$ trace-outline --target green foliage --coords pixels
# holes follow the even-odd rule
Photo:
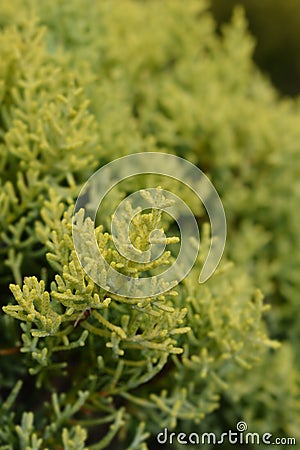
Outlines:
[[[256,40],[256,46],[254,54],[254,59],[262,70],[267,73],[281,92],[286,95],[298,95],[300,86],[299,83],[300,67],[298,57],[300,49],[300,43],[298,30],[300,25],[299,3],[292,0],[264,0],[263,2],[259,0],[228,0],[225,2],[221,0],[212,0],[211,4],[213,13],[219,23],[230,20],[233,8],[238,4],[244,6],[249,23],[249,28],[254,35]],[[288,27],[284,25],[288,23]]]
[[[300,438],[297,423],[300,405],[298,369],[295,365],[298,343],[299,242],[297,212],[299,201],[299,108],[295,102],[282,102],[252,63],[253,40],[248,36],[243,15],[239,10],[220,38],[204,2],[156,1],[93,2],[84,0],[43,2],[13,0],[0,6],[1,29],[0,42],[0,280],[4,313],[0,320],[4,340],[0,351],[2,402],[0,420],[0,449],[95,449],[114,448],[140,449],[155,448],[155,435],[165,427],[187,431],[223,431],[234,427],[239,419],[246,420],[251,430]],[[140,277],[162,271],[175,260],[178,240],[173,222],[155,209],[136,213],[130,227],[130,240],[138,250],[148,250],[151,231],[164,228],[169,248],[156,260],[139,264],[124,257],[116,249],[108,227],[111,215],[120,200],[143,185],[160,186],[181,196],[194,209],[201,231],[200,255],[190,274],[174,289],[168,285],[166,294],[142,298],[126,298],[98,286],[81,267],[72,241],[72,215],[76,198],[84,181],[101,165],[125,154],[148,150],[174,153],[191,161],[207,172],[221,195],[226,210],[229,234],[225,256],[215,275],[202,286],[197,280],[210,243],[206,215],[188,191],[172,181],[139,176],[116,188],[97,216],[96,243],[109,265],[127,276]],[[79,210],[75,224],[83,237],[81,250],[89,250],[88,234],[95,224]],[[125,244],[126,216],[117,225],[121,251]],[[87,262],[92,271],[96,256],[91,250]],[[132,215],[132,205],[127,203],[128,216]],[[283,341],[281,349],[273,338]],[[106,268],[101,273],[105,286]]]
[[[76,86],[77,82],[73,74],[64,72],[53,63],[45,48],[43,37],[45,30],[36,26],[35,21],[27,21],[22,32],[13,27],[4,30],[1,36],[1,141],[0,150],[1,172],[0,220],[1,230],[1,261],[0,265],[1,281],[9,279],[8,272],[12,272],[15,281],[21,285],[27,258],[38,267],[39,256],[44,253],[32,231],[50,187],[66,199],[73,198],[77,191],[78,179],[95,167],[98,148],[94,119],[88,110],[88,100],[83,96],[82,89]]]

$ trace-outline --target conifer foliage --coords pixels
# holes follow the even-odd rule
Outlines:
[[[156,435],[164,428],[189,432],[223,432],[244,419],[253,432],[300,438],[297,420],[300,412],[298,351],[299,338],[297,301],[299,290],[300,245],[297,214],[300,197],[299,107],[297,101],[282,100],[252,63],[253,39],[248,35],[242,11],[237,10],[230,25],[219,36],[205,1],[155,0],[96,1],[84,0],[46,2],[13,0],[0,4],[0,282],[1,290],[0,405],[0,450],[154,449],[158,446]],[[100,288],[82,269],[72,241],[72,216],[77,195],[86,180],[101,166],[124,155],[150,151],[174,153],[194,163],[210,177],[222,198],[228,222],[228,236],[225,254],[217,271],[204,285],[197,280],[209,247],[210,231],[204,209],[175,181],[144,177],[146,183],[172,191],[194,208],[201,235],[200,254],[191,272],[180,284],[161,295],[130,299]],[[142,264],[127,260],[116,250],[108,223],[120,200],[143,186],[143,176],[116,187],[97,217],[95,232],[98,247],[109,265],[129,277],[156,274],[172,264],[180,241],[173,220],[153,208],[136,213],[130,227],[131,241],[139,250],[146,250],[152,230],[163,229],[167,236],[165,251],[156,260]],[[76,223],[83,237],[94,224],[79,210]],[[119,230],[125,229],[125,219],[117,224]]]

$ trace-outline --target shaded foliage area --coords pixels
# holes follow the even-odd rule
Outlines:
[[[246,14],[250,29],[256,40],[256,46],[254,54],[254,59],[262,70],[270,77],[272,81],[283,94],[288,95],[298,95],[300,91],[300,39],[299,35],[300,21],[300,6],[298,2],[294,0],[230,0],[226,1],[218,0],[212,0],[212,11],[219,24],[230,20],[233,10],[236,5],[241,5],[245,8]]]

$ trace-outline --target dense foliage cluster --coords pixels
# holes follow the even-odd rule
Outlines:
[[[295,101],[282,101],[252,63],[253,39],[248,35],[242,11],[238,10],[220,37],[204,1],[98,1],[84,0],[44,2],[14,0],[0,4],[0,256],[1,313],[0,384],[1,391],[0,450],[14,450],[110,448],[138,449],[157,448],[156,434],[163,429],[220,433],[234,427],[239,420],[245,420],[253,432],[300,438],[298,423],[300,404],[298,350],[299,339],[298,308],[300,253],[297,212],[300,199],[299,104]],[[201,231],[201,247],[198,260],[190,274],[177,286],[162,295],[145,298],[126,298],[110,293],[93,282],[79,264],[72,239],[72,211],[82,185],[94,171],[110,161],[130,153],[160,151],[179,155],[200,167],[212,180],[224,203],[228,224],[226,252],[216,273],[202,286],[197,281],[209,244],[209,228],[204,210],[178,182],[141,176],[117,186],[98,215],[95,233],[98,245],[109,264],[129,276],[156,273],[171,264],[176,255],[177,231],[170,219],[154,209],[138,213],[132,222],[131,240],[137,248],[146,249],[151,231],[162,226],[168,235],[166,251],[155,261],[143,264],[127,261],[116,251],[108,225],[111,214],[122,198],[146,184],[170,190],[191,204]],[[93,223],[79,215],[78,224],[84,235]]]

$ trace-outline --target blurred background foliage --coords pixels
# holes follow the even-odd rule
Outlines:
[[[211,9],[219,25],[229,21],[233,10],[236,5],[241,5],[244,7],[250,30],[256,39],[256,45],[254,53],[254,59],[263,72],[270,77],[275,86],[285,95],[299,95],[300,89],[300,3],[296,0],[212,0],[211,5]]]

